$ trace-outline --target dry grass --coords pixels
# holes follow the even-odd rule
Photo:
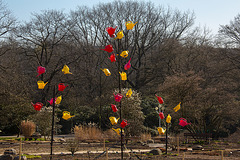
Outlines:
[[[30,121],[26,120],[28,121],[22,121],[21,124],[21,129],[22,133],[25,138],[29,138],[31,136],[33,136],[31,135],[35,132],[36,126],[34,122]]]
[[[151,139],[151,134],[149,133],[143,133],[139,136],[141,137],[141,141],[145,142],[146,141],[150,139]]]
[[[102,131],[100,129],[93,125],[94,126],[90,125],[86,126],[80,125],[79,126],[75,126],[74,128],[74,132],[75,138],[81,141],[81,140],[85,140],[89,139],[94,140],[101,140],[103,137]]]

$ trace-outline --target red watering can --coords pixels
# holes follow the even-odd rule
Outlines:
[[[183,118],[180,118],[179,121],[179,125],[181,125],[183,127],[190,124],[192,123],[187,123],[187,120]]]
[[[45,73],[46,70],[45,67],[39,66],[38,65],[37,70],[38,73],[37,77],[42,74]]]
[[[53,105],[53,98],[49,101],[47,101],[51,104],[49,105]],[[57,99],[55,96],[55,102],[56,104],[56,99]]]
[[[159,114],[160,119],[164,119],[164,115],[161,111]]]
[[[110,53],[114,50],[112,46],[113,45],[109,45],[105,46],[105,49],[100,49],[106,51]]]
[[[43,104],[39,102],[38,102],[35,104],[34,105],[31,101],[31,104],[35,107],[33,108],[37,111],[40,111],[43,106]]]
[[[112,54],[111,54],[109,58],[111,62],[116,62],[116,57],[114,53]]]
[[[117,112],[118,110],[116,106],[117,105],[111,104],[111,109],[112,107],[113,112]]]
[[[162,98],[163,97],[158,97],[155,93],[155,95],[157,98],[160,104],[163,104],[164,102]]]
[[[58,91],[64,91],[64,90],[68,85],[65,86],[64,83],[59,83],[58,86]]]
[[[127,120],[123,120],[120,125],[122,128],[125,128],[126,125],[128,125],[130,124],[127,124]]]
[[[111,27],[106,28],[106,30],[108,33],[110,37],[115,37],[114,33],[115,35],[115,31],[117,27],[117,25],[115,28]]]
[[[116,96],[113,92],[114,96],[116,102],[120,102],[123,96],[122,96],[119,92]]]
[[[125,64],[124,69],[127,70],[131,67],[131,62],[130,64],[131,59],[131,57],[127,64]]]

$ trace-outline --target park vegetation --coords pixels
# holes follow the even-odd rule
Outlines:
[[[121,49],[129,50],[131,58],[132,67],[128,74],[128,80],[123,83],[123,94],[130,87],[133,91],[133,98],[123,101],[123,113],[131,125],[126,127],[126,133],[133,136],[147,133],[156,134],[158,125],[158,114],[155,109],[159,104],[154,94],[160,95],[164,100],[164,111],[173,115],[170,133],[178,133],[183,130],[178,124],[178,118],[185,117],[192,124],[185,129],[196,133],[212,133],[215,138],[226,137],[235,132],[240,125],[240,85],[239,81],[240,75],[240,13],[228,24],[222,24],[219,28],[219,35],[212,35],[208,29],[194,26],[195,17],[194,12],[174,10],[169,7],[157,6],[150,2],[124,1],[117,0],[110,3],[101,3],[91,8],[80,6],[68,13],[56,10],[45,10],[40,13],[33,13],[29,21],[19,22],[6,7],[3,3],[0,3],[0,124],[1,134],[18,134],[24,123],[29,122],[36,124],[37,131],[46,136],[50,135],[51,113],[47,109],[50,104],[46,101],[51,99],[53,86],[59,82],[70,85],[63,94],[64,100],[58,107],[56,111],[56,133],[66,134],[71,132],[84,133],[83,129],[90,123],[94,123],[103,131],[108,131],[111,127],[108,117],[112,116],[110,104],[114,102],[113,94],[118,88],[117,72],[113,72],[112,76],[106,77],[100,69],[107,66],[111,70],[117,69],[116,65],[107,60],[109,55],[101,50],[112,41],[106,31],[107,27],[117,27],[117,31],[124,30],[124,36]],[[47,71],[41,78],[47,79],[48,83],[43,91],[39,91],[36,84],[37,66],[45,66]],[[65,64],[69,66],[74,76],[70,75],[64,78],[60,75],[62,67]],[[30,102],[41,102],[45,105],[42,112],[35,111]],[[61,118],[63,110],[70,111],[75,117],[67,121]],[[138,22],[131,32],[124,29],[126,21]],[[176,114],[172,109],[181,101],[181,109]],[[114,49],[119,47],[117,43],[112,44]]]

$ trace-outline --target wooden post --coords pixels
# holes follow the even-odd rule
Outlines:
[[[22,150],[22,138],[20,136],[20,140],[19,153],[19,160],[21,160]]]
[[[103,151],[107,150],[106,149],[105,144],[105,137],[103,140]]]
[[[108,160],[108,147],[106,150],[106,160]]]
[[[223,155],[224,151],[222,149],[221,152],[221,160],[223,160],[224,154]]]
[[[179,156],[179,149],[180,151],[179,144],[179,136],[177,136],[177,153]]]
[[[181,160],[184,160],[185,156],[185,151],[183,154],[183,159]]]

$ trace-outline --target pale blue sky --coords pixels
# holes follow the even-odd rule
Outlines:
[[[198,26],[205,26],[209,28],[215,34],[218,30],[220,25],[229,24],[230,20],[233,20],[236,15],[240,12],[240,0],[149,0],[157,5],[169,6],[174,9],[178,9],[182,11],[188,11],[186,10],[194,11],[196,16],[195,24]],[[70,10],[75,10],[77,6],[85,5],[90,7],[96,5],[100,2],[111,2],[115,0],[2,0],[13,13],[16,18],[23,21],[28,21],[31,16],[32,12],[40,13],[41,10],[51,9],[64,10],[66,13]],[[150,1],[148,0],[140,0],[143,1]]]

